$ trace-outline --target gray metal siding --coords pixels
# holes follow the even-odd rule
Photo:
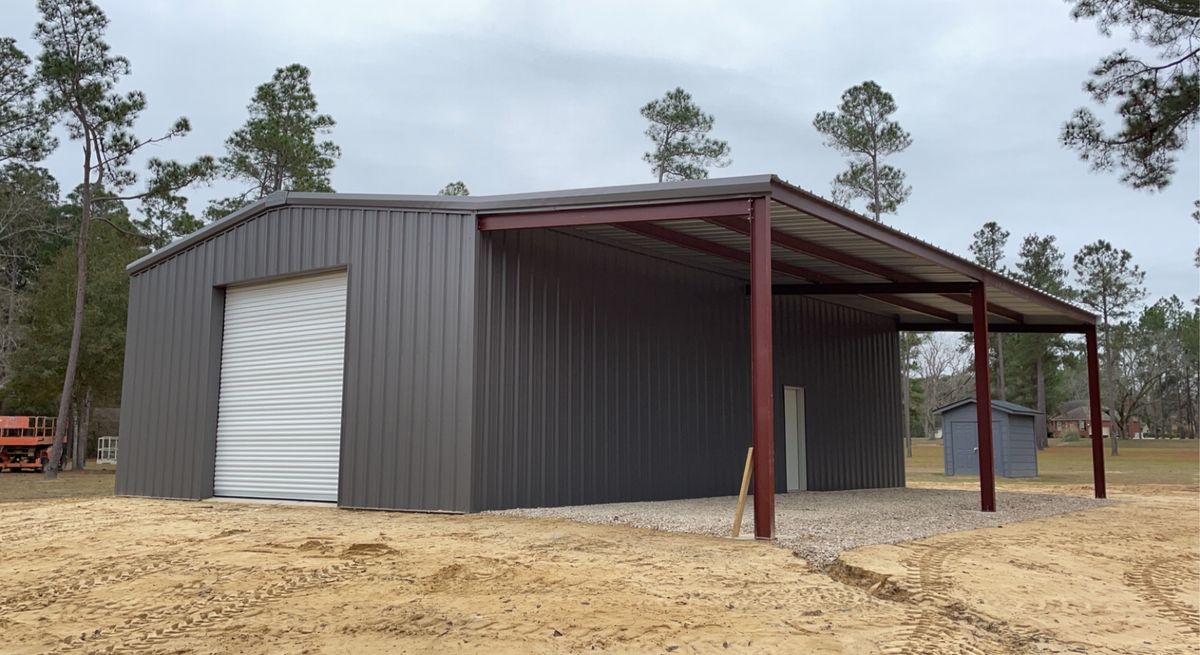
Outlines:
[[[473,510],[735,494],[750,437],[748,301],[743,281],[597,243],[553,230],[484,233],[480,240]],[[780,297],[775,304],[777,482],[781,492],[786,484],[782,400],[783,384],[806,386],[810,489],[903,486],[896,330],[889,319],[798,297]]]
[[[942,440],[944,467],[944,474],[948,476],[957,474],[953,457],[953,436],[951,426],[950,417],[946,415],[942,415]]]
[[[117,479],[117,494],[199,499],[212,495],[224,286],[340,268],[348,270],[347,337],[339,492],[339,505],[356,507],[463,511],[469,504],[476,233],[472,215],[403,210],[288,206],[270,210],[213,236],[132,276],[120,434],[122,453]]]
[[[744,283],[554,232],[537,230],[484,234],[481,239],[478,322],[475,509],[656,499],[723,494],[735,489],[747,441],[748,383]]]
[[[1009,420],[1007,439],[1007,465],[1005,475],[1009,477],[1037,477],[1037,451],[1034,427],[1035,417],[1029,416],[1012,415]]]
[[[776,462],[776,477],[780,491],[785,490],[786,472],[782,386],[801,386],[805,388],[808,490],[899,487],[905,484],[898,337],[891,319],[800,296],[783,296],[775,298],[774,311]]]

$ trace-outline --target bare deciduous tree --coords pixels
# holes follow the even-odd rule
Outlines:
[[[970,372],[971,359],[969,350],[963,347],[961,341],[945,334],[933,334],[916,348],[916,357],[917,369],[921,377],[924,393],[923,425],[926,437],[932,438],[936,428],[936,421],[932,410],[961,398],[968,394],[974,382]]]

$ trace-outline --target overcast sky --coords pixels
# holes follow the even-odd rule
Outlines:
[[[835,107],[844,88],[874,79],[898,101],[897,119],[913,136],[913,146],[891,161],[907,173],[914,194],[887,223],[963,255],[974,230],[990,219],[1011,231],[1009,266],[1023,235],[1054,233],[1069,257],[1083,244],[1102,237],[1130,251],[1145,270],[1152,295],[1197,296],[1200,280],[1192,262],[1200,231],[1189,215],[1200,192],[1200,169],[1195,133],[1171,188],[1155,194],[1122,187],[1116,174],[1096,174],[1056,142],[1060,126],[1076,107],[1090,103],[1080,86],[1099,58],[1128,42],[1125,33],[1103,38],[1091,22],[1073,22],[1067,4],[1043,0],[976,2],[721,2],[446,1],[424,5],[397,2],[100,0],[111,21],[107,41],[134,67],[126,88],[146,91],[150,105],[137,126],[143,136],[163,130],[179,114],[191,118],[193,134],[154,151],[160,157],[183,158],[223,152],[223,140],[246,119],[246,105],[257,85],[269,79],[276,68],[297,61],[309,67],[320,108],[338,121],[332,137],[344,152],[333,175],[334,188],[343,192],[434,193],[450,180],[463,179],[475,195],[654,181],[641,156],[648,145],[638,107],[676,85],[685,87],[716,120],[714,135],[731,143],[733,164],[712,176],[773,173],[824,196],[843,163],[810,126],[815,112]],[[6,0],[0,10],[0,30],[37,56],[30,35],[37,17],[32,0]],[[65,190],[78,183],[78,147],[65,141],[47,163]],[[235,188],[223,183],[190,192],[194,210]]]

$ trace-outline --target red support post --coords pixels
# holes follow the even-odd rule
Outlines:
[[[1090,414],[1091,418],[1091,428],[1090,432],[1093,464],[1093,471],[1095,491],[1095,497],[1101,499],[1106,498],[1106,482],[1105,478],[1102,412],[1097,335],[1096,326],[1092,325],[1085,330]]]
[[[984,284],[980,283],[971,291],[972,305],[974,353],[976,388],[977,426],[981,501],[981,512],[996,512],[992,428],[992,419],[990,391],[988,334],[986,293]]]
[[[774,539],[775,498],[774,425],[772,317],[772,271],[769,202],[765,197],[752,200],[751,211],[750,293],[751,297],[751,377],[752,423],[755,535],[757,539]]]

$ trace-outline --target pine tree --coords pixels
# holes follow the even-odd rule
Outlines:
[[[728,143],[708,136],[714,125],[714,117],[702,111],[689,93],[678,87],[665,94],[663,98],[651,101],[641,108],[640,113],[650,124],[644,133],[652,140],[653,149],[643,155],[643,160],[649,164],[658,181],[704,179],[708,177],[708,167],[724,167],[730,164]]]
[[[461,180],[449,183],[438,192],[438,195],[447,196],[469,196],[470,194],[468,187]]]
[[[0,388],[4,387],[11,372],[9,360],[17,346],[21,331],[18,322],[27,298],[26,290],[32,277],[48,255],[66,244],[67,223],[63,221],[58,207],[59,189],[57,182],[45,169],[11,161],[0,166]]]
[[[849,160],[849,168],[836,176],[832,183],[833,196],[838,203],[846,204],[855,199],[866,199],[868,213],[878,222],[884,213],[895,213],[911,193],[911,187],[905,184],[905,174],[900,169],[884,163],[884,159],[908,148],[912,144],[911,136],[889,117],[898,109],[894,98],[873,81],[867,81],[844,92],[837,112],[824,111],[816,115],[812,124],[826,139],[825,144],[846,155]]]
[[[984,224],[981,229],[975,232],[970,247],[977,263],[991,271],[1004,272],[1002,262],[1010,233],[1002,229],[994,220]],[[995,355],[996,394],[1000,400],[1007,400],[1006,364],[1004,350],[1005,334],[999,333],[989,336],[991,348]]]
[[[248,107],[249,119],[229,137],[226,143],[226,154],[220,159],[220,172],[226,178],[247,184],[246,190],[235,196],[211,203],[205,215],[212,220],[234,211],[248,203],[280,190],[311,192],[332,192],[330,177],[341,151],[332,140],[318,140],[319,135],[329,134],[336,124],[331,115],[318,113],[318,104],[310,83],[310,70],[301,64],[295,63],[276,70],[270,82],[258,86]]]
[[[1059,298],[1068,298],[1070,294],[1064,254],[1057,247],[1055,237],[1032,234],[1025,237],[1019,250],[1014,277],[1025,284]],[[1035,430],[1039,449],[1047,446],[1046,412],[1048,405],[1047,378],[1058,374],[1054,355],[1066,348],[1061,336],[1034,334],[1014,335],[1010,342],[1016,351],[1019,366],[1032,363],[1034,384],[1033,396],[1040,415],[1035,418]]]
[[[1110,37],[1114,26],[1128,27],[1135,41],[1146,47],[1136,54],[1124,49],[1116,51],[1099,62],[1083,87],[1095,102],[1103,106],[1113,99],[1122,125],[1115,131],[1107,131],[1101,119],[1087,108],[1079,108],[1064,126],[1060,138],[1062,144],[1074,150],[1098,172],[1122,168],[1122,182],[1135,188],[1162,189],[1169,185],[1175,173],[1178,154],[1187,146],[1189,135],[1200,119],[1200,5],[1194,0],[1075,0],[1072,15],[1075,19],[1096,19],[1100,33]],[[1142,55],[1146,50],[1157,51],[1145,62]]]
[[[96,399],[106,404],[120,402],[128,291],[127,263],[149,252],[145,240],[132,234],[135,230],[125,206],[116,202],[98,205],[94,218],[124,229],[98,229],[90,232],[86,305],[76,388],[71,401],[78,407],[89,390]],[[24,413],[44,414],[54,411],[67,363],[71,337],[76,262],[73,244],[68,243],[48,258],[31,279],[28,289],[29,301],[21,315],[20,341],[13,357],[15,365],[12,381],[6,391],[15,410]],[[66,223],[74,225],[81,219],[80,192],[77,188],[60,209]]]
[[[72,329],[66,360],[50,463],[45,468],[46,478],[54,479],[60,465],[65,431],[75,388],[85,316],[90,228],[93,219],[109,222],[99,206],[108,203],[167,196],[195,182],[209,178],[215,165],[212,159],[205,156],[190,164],[149,159],[150,175],[145,190],[127,195],[124,191],[138,181],[138,175],[130,167],[131,158],[144,147],[185,135],[191,128],[186,118],[179,118],[163,136],[141,140],[133,133],[134,122],[147,105],[144,92],[118,93],[117,86],[130,71],[128,59],[110,54],[104,35],[109,20],[92,0],[37,0],[41,18],[33,34],[42,47],[37,74],[47,90],[49,102],[65,114],[68,137],[80,144],[82,152],[82,181],[79,194],[80,214],[76,250]]]
[[[1136,304],[1146,296],[1143,285],[1145,273],[1132,263],[1132,256],[1128,251],[1116,248],[1104,239],[1085,246],[1075,255],[1073,265],[1077,280],[1076,296],[1079,301],[1099,314],[1101,321],[1101,343],[1104,352],[1106,400],[1111,403],[1114,395],[1113,384],[1118,356],[1118,343],[1114,336],[1115,323],[1132,315]],[[1111,435],[1111,451],[1114,456],[1118,455],[1118,429],[1113,429]]]
[[[11,162],[33,163],[43,160],[58,144],[49,132],[55,108],[41,97],[39,80],[30,71],[31,59],[17,47],[15,38],[0,38],[0,164]]]

